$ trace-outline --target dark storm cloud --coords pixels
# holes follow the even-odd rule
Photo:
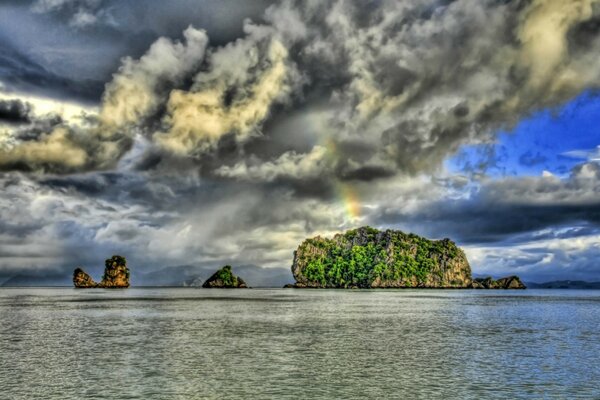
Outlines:
[[[500,275],[509,273],[518,274],[521,278],[531,282],[540,282],[556,280],[578,280],[597,281],[600,272],[596,260],[600,253],[597,243],[600,237],[596,229],[590,229],[586,232],[573,233],[573,228],[566,228],[562,229],[553,229],[560,231],[555,239],[550,235],[546,238],[536,238],[532,241],[519,243],[508,241],[486,245],[466,250],[473,256],[469,259],[477,265],[477,270],[473,273],[478,276],[495,275]]]
[[[31,120],[30,112],[31,114],[31,105],[18,99],[11,100],[0,100],[0,123],[2,122],[12,124],[20,124],[29,123]]]
[[[41,135],[50,131],[59,125],[63,123],[63,119],[58,115],[49,114],[42,117],[32,116],[30,118],[28,126],[17,129],[14,134],[15,138],[21,141],[33,141],[38,140]]]
[[[162,1],[87,1],[38,0],[32,1],[3,1],[0,5],[0,80],[5,87],[16,91],[38,93],[58,98],[89,102],[98,102],[105,84],[118,67],[120,59],[125,56],[139,57],[158,36],[180,37],[183,30],[191,24],[207,30],[214,44],[224,44],[242,35],[243,18],[258,18],[272,1],[257,1],[240,3],[236,1],[202,1],[180,0],[166,3]]]
[[[369,181],[394,176],[395,172],[394,170],[379,166],[362,166],[357,168],[344,171],[340,174],[341,180],[350,180]]]
[[[244,208],[231,215],[235,219],[228,221],[229,216],[224,216],[220,226],[215,228],[223,233],[230,233],[229,230],[236,230],[241,233],[260,223],[268,226],[272,224],[283,224],[298,220],[309,221],[319,224],[320,217],[305,213],[305,208],[298,210],[288,209],[292,202],[290,196],[297,188],[289,182],[282,182],[265,186],[257,184],[202,180],[188,176],[172,175],[155,176],[149,181],[148,176],[135,172],[123,172],[119,173],[107,172],[70,176],[58,176],[51,178],[41,178],[35,183],[44,188],[77,198],[92,198],[106,203],[94,205],[101,211],[115,211],[114,204],[143,207],[147,212],[156,215],[150,220],[144,220],[146,225],[159,226],[169,220],[169,210],[184,214],[201,208],[209,208],[225,201],[233,201]],[[247,199],[236,196],[240,192],[245,193]],[[319,196],[325,197],[326,193]]]
[[[534,205],[498,204],[477,198],[466,202],[454,202],[446,200],[409,216],[405,215],[383,214],[377,222],[381,224],[407,223],[429,235],[435,235],[454,238],[464,244],[478,244],[493,243],[511,238],[514,242],[518,240],[525,242],[535,238],[528,236],[518,237],[514,235],[554,227],[567,226],[574,223],[588,222],[596,225],[600,225],[600,204],[583,206],[575,205]],[[580,232],[574,231],[574,235],[578,236]]]
[[[164,36],[177,37],[190,23],[208,30],[217,44],[223,44],[235,39],[243,34],[242,23],[245,18],[259,19],[269,5],[277,2],[273,0],[258,0],[250,2],[240,2],[236,0],[174,0],[167,3],[160,0],[149,0],[142,2],[134,0],[37,0],[28,2],[30,10],[58,20],[86,33],[94,34],[98,32],[109,33],[109,31],[127,33],[152,32],[154,36]]]
[[[561,235],[574,236],[589,235],[590,231],[577,227],[582,224],[588,224],[593,227],[600,228],[600,167],[595,163],[586,163],[575,167],[568,178],[562,180],[554,176],[538,177],[507,178],[484,182],[469,198],[453,199],[446,198],[428,204],[424,202],[420,209],[409,213],[398,212],[391,208],[384,208],[375,220],[378,225],[404,224],[428,235],[447,236],[467,244],[482,244],[509,240],[513,243],[530,241],[545,238],[538,236],[540,231],[554,227],[566,227],[573,226],[579,228],[562,231]]]
[[[22,53],[12,47],[12,45],[0,37],[0,81],[6,89],[38,93],[52,96],[61,99],[73,98],[83,101],[93,101],[97,100],[103,89],[104,83],[100,81],[96,81],[88,79],[75,79],[63,77],[51,72]]]
[[[193,193],[196,187],[191,183],[187,185],[185,179],[179,179],[175,177],[158,177],[150,181],[143,175],[133,173],[111,172],[98,173],[40,179],[39,183],[44,187],[70,194],[74,196],[89,197],[105,201],[109,204],[120,203],[131,205],[143,205],[153,211],[167,210],[177,205],[182,209],[187,201],[206,201],[205,197],[213,193],[207,185],[196,189],[198,193]],[[103,209],[111,210],[108,205]]]

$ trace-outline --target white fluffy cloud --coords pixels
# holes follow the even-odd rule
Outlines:
[[[465,251],[472,265],[476,266],[475,273],[480,276],[495,276],[511,274],[515,274],[526,280],[536,282],[543,282],[557,280],[586,280],[593,279],[598,273],[595,267],[595,260],[600,254],[600,235],[593,234],[580,237],[569,237],[545,239],[517,245],[492,245],[466,246]]]
[[[114,74],[111,82],[107,84],[103,97],[100,115],[100,120],[107,129],[122,129],[141,124],[161,106],[166,103],[166,98],[172,88],[180,85],[182,80],[198,68],[203,59],[208,40],[205,32],[194,28],[190,26],[183,32],[184,42],[174,42],[166,38],[159,38],[138,61],[128,57],[124,59],[118,72]]]
[[[211,72],[197,74],[191,91],[176,90],[170,93],[165,120],[169,130],[154,135],[155,140],[162,146],[176,153],[185,154],[202,152],[213,145],[226,134],[233,133],[240,141],[251,136],[259,136],[262,124],[268,116],[273,104],[286,98],[290,92],[295,73],[293,68],[287,64],[288,52],[281,42],[275,39],[267,39],[265,43],[256,43],[250,40],[237,42],[215,52],[211,58]]]
[[[332,161],[326,148],[322,146],[315,146],[308,154],[299,154],[295,152],[286,152],[276,159],[268,162],[262,162],[258,160],[250,160],[238,163],[233,166],[223,166],[215,171],[216,175],[234,179],[264,182],[271,182],[280,178],[305,180],[306,179],[314,179],[331,170],[331,166],[329,165]]]

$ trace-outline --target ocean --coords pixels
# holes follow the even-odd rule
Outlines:
[[[554,290],[496,291],[492,290],[348,290],[133,288],[125,290],[77,290],[69,288],[1,288],[0,293],[0,399],[408,399],[600,399],[600,291]]]

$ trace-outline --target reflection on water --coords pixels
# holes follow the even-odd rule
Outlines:
[[[392,290],[388,291],[304,290],[131,289],[127,290],[21,289],[0,289],[0,397],[14,399],[138,398],[143,399],[187,398],[422,398],[426,399],[513,398],[600,398],[600,291],[494,291]]]

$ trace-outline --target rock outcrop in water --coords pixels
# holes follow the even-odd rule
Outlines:
[[[476,289],[526,289],[526,287],[523,283],[518,276],[511,276],[495,280],[490,277],[484,278],[477,278],[473,280],[472,287]]]
[[[73,281],[75,288],[91,288],[98,287],[98,283],[94,282],[90,275],[84,272],[81,268],[77,268],[74,270]]]
[[[412,287],[435,288],[470,288],[472,283],[471,270],[464,252],[448,239],[432,241],[416,235],[392,230],[379,231],[370,227],[363,227],[327,238],[317,237],[305,240],[294,253],[292,272],[296,282],[295,287],[320,288],[403,288]]]
[[[76,268],[74,272],[73,279],[74,286],[77,288],[127,288],[131,285],[129,284],[130,272],[126,265],[126,260],[123,256],[115,255],[105,261],[105,271],[101,282],[97,283],[85,272],[80,268]]]
[[[361,227],[330,238],[317,237],[305,240],[294,253],[292,272],[297,283],[284,287],[309,288],[470,288],[493,289],[524,289],[525,286],[516,275],[496,280],[489,278],[472,280],[470,267],[464,252],[449,239],[431,240],[415,235],[392,230],[379,231],[370,227]]]
[[[204,282],[202,286],[204,288],[247,288],[247,286],[243,279],[237,276],[232,273],[231,266],[227,265],[220,269]]]

